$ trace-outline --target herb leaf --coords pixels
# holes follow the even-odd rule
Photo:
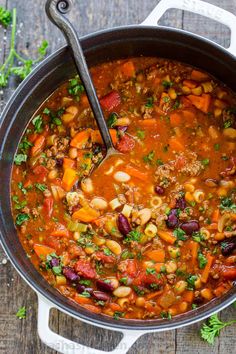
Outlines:
[[[26,162],[27,158],[27,155],[25,154],[17,154],[16,156],[15,154],[14,163],[17,165],[21,165],[22,162]]]
[[[231,321],[227,322],[224,322],[219,319],[217,314],[213,314],[208,320],[207,323],[203,324],[203,325],[200,332],[201,333],[201,337],[210,344],[213,345],[216,337],[219,336],[221,330],[225,327],[233,324],[236,323],[236,320]]]
[[[26,317],[26,308],[25,306],[20,308],[19,308],[16,314],[16,317],[20,319],[25,319]]]
[[[6,9],[5,9],[2,7],[0,7],[0,24],[1,24],[6,27],[10,24],[12,19],[12,15],[10,11]]]

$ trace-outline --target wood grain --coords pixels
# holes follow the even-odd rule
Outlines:
[[[21,354],[56,354],[56,352],[43,345],[38,338],[36,325],[37,321],[37,299],[35,294],[24,282],[9,263],[2,266],[1,262],[5,257],[4,253],[0,248],[0,282],[1,286],[0,297],[0,354],[13,354],[17,352]],[[141,23],[159,1],[151,0],[146,1],[140,0],[81,0],[76,2],[70,18],[81,36],[102,29],[122,25]],[[138,340],[130,350],[128,354],[203,354],[207,353],[216,354],[231,354],[235,352],[236,344],[236,326],[232,326],[223,331],[214,346],[210,347],[200,339],[199,332],[201,323],[178,330],[145,335]],[[44,12],[44,6],[42,0],[0,0],[0,6],[6,6],[11,9],[17,7],[19,33],[17,39],[17,49],[25,55],[37,56],[37,48],[45,37],[49,42],[49,54],[65,43],[64,38],[56,28],[48,21]],[[119,342],[121,335],[111,331],[99,329],[83,323],[53,309],[49,326],[56,332],[79,343],[106,350],[111,350]],[[161,19],[160,24],[189,30],[212,39],[225,46],[229,45],[229,31],[226,27],[204,18],[188,13],[182,13],[182,11],[170,10]],[[236,13],[236,0],[207,0],[214,4]],[[4,89],[4,93],[0,95],[0,104],[7,101],[18,83],[12,78],[8,89]],[[27,306],[27,320],[18,320],[15,314],[20,306]],[[236,318],[236,310],[231,307],[223,311],[221,316],[225,321],[229,318]],[[6,52],[3,42],[4,30],[0,27],[0,41],[1,45],[0,58],[0,64]]]

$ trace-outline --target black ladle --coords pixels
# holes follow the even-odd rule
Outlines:
[[[74,60],[78,73],[83,84],[91,107],[95,118],[104,143],[107,151],[106,156],[101,162],[103,162],[106,158],[119,153],[114,147],[100,104],[90,75],[80,42],[79,38],[76,31],[68,19],[64,15],[70,11],[72,4],[71,0],[47,0],[45,7],[48,18],[59,28],[65,37],[68,45],[72,51]]]

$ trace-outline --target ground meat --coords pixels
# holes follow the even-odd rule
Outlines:
[[[79,204],[80,200],[80,196],[79,193],[75,192],[68,192],[66,195],[66,200],[68,204],[69,207],[73,207]]]
[[[32,211],[31,211],[34,218],[38,217],[39,213],[37,209],[35,208],[33,208]]]
[[[176,181],[176,177],[171,175],[174,171],[175,170],[174,166],[169,163],[167,163],[158,167],[155,173],[156,178],[159,183],[160,186],[168,187],[171,183],[175,183]]]
[[[56,167],[56,161],[52,158],[50,158],[47,160],[46,167],[50,170],[54,169],[55,165]]]

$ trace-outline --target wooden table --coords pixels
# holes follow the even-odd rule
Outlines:
[[[0,282],[1,286],[0,297],[0,354],[41,354],[45,353],[52,354],[56,353],[41,343],[37,334],[37,299],[35,294],[18,275],[9,262],[2,264],[5,257],[4,253],[0,248]],[[214,346],[210,347],[200,339],[199,333],[200,323],[182,329],[169,331],[164,333],[148,334],[139,339],[129,352],[129,354],[157,354],[161,353],[166,354],[174,353],[183,354],[211,353],[230,354],[236,353],[236,326],[232,326],[222,331]],[[71,17],[80,34],[83,35],[104,28],[142,22],[159,0],[81,0],[76,2]],[[44,13],[44,0],[0,0],[0,6],[6,6],[10,9],[17,7],[18,25],[17,47],[25,54],[35,55],[37,47],[44,38],[49,41],[49,54],[64,44],[64,39],[57,29],[50,24]],[[82,323],[54,310],[51,317],[51,328],[62,335],[75,340],[82,344],[87,344],[93,347],[107,350],[111,350],[121,337],[119,334],[106,330],[99,329]],[[225,27],[205,18],[188,13],[171,10],[161,19],[161,24],[185,29],[205,36],[225,46],[229,45],[229,30]],[[0,91],[0,113],[17,84],[11,78],[9,88]],[[207,0],[213,4],[218,5],[236,14],[236,0]],[[0,64],[6,55],[9,41],[3,43],[4,31],[0,28]],[[231,306],[219,315],[223,320],[236,319],[236,310]],[[28,317],[24,320],[19,320],[15,315],[18,308],[26,305]]]

